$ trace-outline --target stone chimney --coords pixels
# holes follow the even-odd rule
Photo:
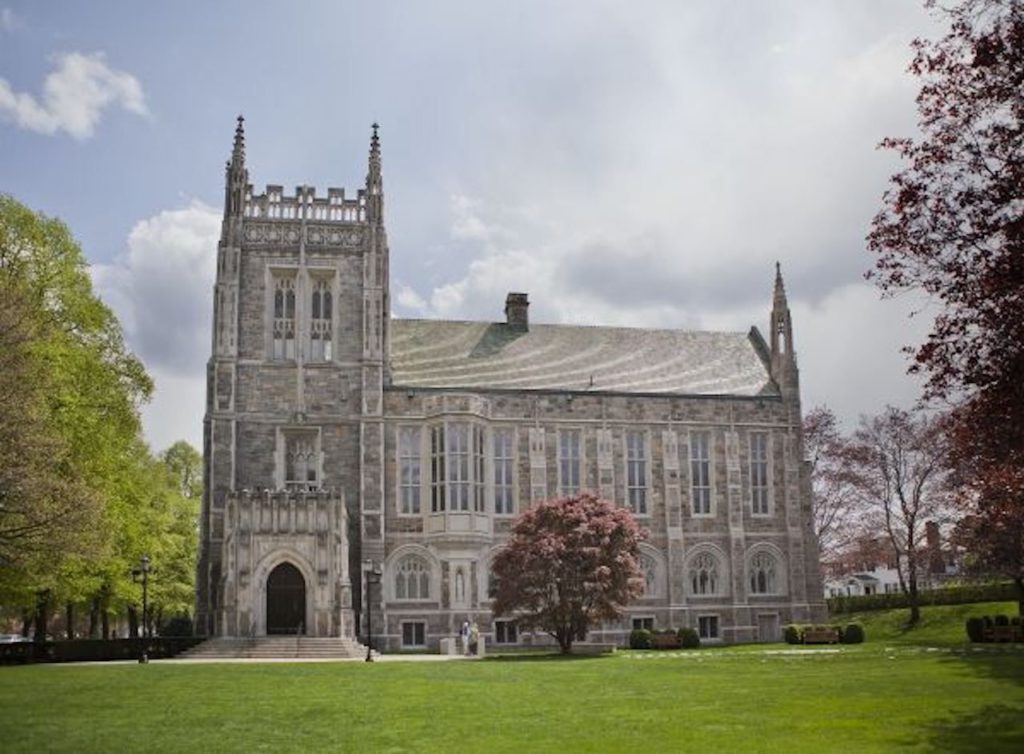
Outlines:
[[[508,327],[524,331],[528,330],[528,309],[529,305],[527,293],[507,293],[505,308],[506,322]]]

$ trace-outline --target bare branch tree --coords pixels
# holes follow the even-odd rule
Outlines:
[[[951,510],[951,497],[948,477],[946,435],[941,420],[888,406],[880,416],[862,418],[846,452],[849,478],[866,510],[873,513],[872,519],[886,534],[893,548],[902,591],[909,596],[911,626],[919,621],[918,576],[927,565],[926,522],[948,520]]]

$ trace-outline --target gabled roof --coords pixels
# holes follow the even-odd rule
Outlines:
[[[711,332],[533,324],[526,330],[498,323],[428,320],[392,320],[391,352],[392,384],[396,387],[458,389],[561,390],[653,394],[720,395],[756,396],[778,394],[768,372],[766,347],[759,333]]]

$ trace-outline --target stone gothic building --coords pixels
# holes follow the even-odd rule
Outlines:
[[[489,613],[489,565],[517,513],[532,501],[589,489],[632,510],[651,535],[641,554],[647,587],[622,622],[592,630],[594,640],[621,641],[633,626],[661,628],[692,626],[707,640],[742,641],[777,638],[784,623],[821,620],[825,610],[816,544],[810,526],[810,486],[802,448],[799,389],[791,320],[782,279],[776,271],[767,343],[756,328],[740,333],[549,325],[530,322],[527,294],[509,293],[501,323],[392,319],[380,144],[374,125],[365,187],[352,194],[331,187],[323,197],[305,185],[289,196],[276,184],[255,195],[246,167],[241,117],[227,169],[223,228],[218,251],[204,437],[204,494],[196,615],[198,630],[208,635],[245,637],[279,633],[351,637],[365,633],[365,575],[369,564],[383,575],[372,591],[373,633],[388,649],[434,647],[469,618],[493,644],[521,644],[542,641]]]

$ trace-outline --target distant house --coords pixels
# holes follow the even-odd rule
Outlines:
[[[891,568],[879,566],[869,570],[856,572],[844,577],[825,581],[825,597],[855,596],[896,593],[900,591],[898,570]]]

